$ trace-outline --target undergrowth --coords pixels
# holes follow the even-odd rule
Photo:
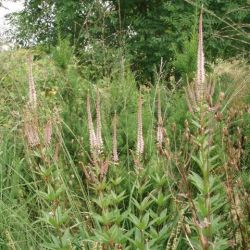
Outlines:
[[[158,84],[154,86],[146,85],[139,88],[127,62],[122,57],[119,63],[113,65],[113,71],[105,79],[98,79],[94,85],[85,74],[87,68],[79,66],[65,41],[49,56],[35,50],[22,50],[1,53],[0,130],[0,249],[183,249],[249,249],[250,186],[249,181],[250,148],[249,143],[250,130],[249,65],[238,61],[220,61],[215,65],[211,65],[211,73],[199,83],[204,85],[200,91],[195,84],[191,83],[185,89],[181,86],[164,82],[163,72],[158,72],[156,76]],[[197,79],[204,69],[202,63],[198,63]],[[190,80],[188,76],[183,82]],[[66,47],[67,54],[63,54]]]

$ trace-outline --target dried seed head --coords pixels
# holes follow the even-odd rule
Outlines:
[[[37,107],[37,97],[36,92],[35,85],[33,77],[32,62],[32,56],[30,55],[28,59],[28,67],[29,71],[27,72],[29,72],[28,76],[29,90],[29,104],[30,106],[34,111]]]
[[[144,141],[143,136],[142,119],[142,103],[141,94],[140,92],[138,99],[138,103],[137,126],[137,155],[139,156],[143,154],[144,150]]]

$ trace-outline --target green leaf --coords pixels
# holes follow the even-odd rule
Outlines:
[[[204,184],[203,180],[199,175],[194,172],[191,172],[191,176],[189,177],[194,185],[200,192],[201,194],[204,193]]]

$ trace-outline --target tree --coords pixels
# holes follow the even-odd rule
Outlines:
[[[44,1],[40,0],[25,0],[25,7],[23,11],[12,16],[12,21],[18,29],[13,35],[20,44],[27,46],[31,44],[45,44],[47,48],[57,43],[58,37],[63,38],[67,37],[75,48],[75,52],[83,62],[91,60],[83,51],[89,54],[90,48],[94,48],[90,58],[102,59],[108,57],[107,51],[118,50],[131,58],[132,68],[139,74],[141,82],[152,81],[153,77],[154,67],[160,64],[161,57],[166,63],[166,69],[170,72],[176,57],[176,51],[181,51],[186,45],[187,40],[192,38],[194,28],[196,28],[197,12],[200,8],[200,3],[196,4],[194,0],[96,0],[60,0],[55,1],[51,0]],[[226,58],[242,54],[247,55],[250,42],[249,31],[250,15],[249,17],[250,3],[246,0],[222,1],[210,0],[203,0],[204,8],[204,29],[206,44],[206,57],[211,60],[220,57]],[[102,68],[106,63],[110,64],[110,59],[101,64]]]

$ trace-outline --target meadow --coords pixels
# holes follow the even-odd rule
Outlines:
[[[218,60],[214,63],[205,62],[201,16],[200,20],[195,77],[189,81],[177,81],[173,73],[166,81],[163,62],[155,73],[155,84],[139,84],[126,58],[118,54],[110,72],[103,78],[96,77],[94,85],[91,67],[80,63],[66,42],[59,44],[49,55],[38,48],[20,49],[0,53],[0,204],[0,249],[22,250],[51,249],[112,249],[171,250],[190,249],[197,250],[250,249],[250,88],[249,62],[238,59]]]

